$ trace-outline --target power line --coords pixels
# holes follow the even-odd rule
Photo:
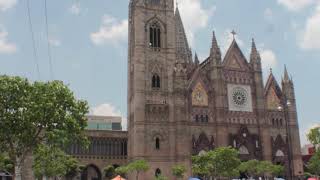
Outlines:
[[[49,61],[50,71],[51,79],[54,80],[54,76],[52,62],[51,49],[50,45],[49,32],[48,21],[47,4],[47,0],[44,1],[45,5],[45,16],[46,32],[47,38],[48,54]]]
[[[33,27],[31,19],[30,7],[30,3],[29,0],[27,0],[27,10],[28,18],[29,26],[31,34],[32,41],[33,47],[33,51],[34,59],[36,66],[38,80],[40,80],[40,69],[39,67],[38,58],[36,46],[34,35]]]

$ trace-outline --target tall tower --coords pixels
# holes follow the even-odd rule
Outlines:
[[[173,0],[130,0],[129,25],[128,81],[128,119],[129,124],[128,128],[129,138],[129,160],[144,159],[149,162],[150,168],[146,173],[140,175],[139,180],[146,180],[153,179],[155,175],[160,174],[171,177],[170,167],[174,165],[175,157],[175,130],[173,109],[175,100],[171,97],[173,93],[174,83],[173,76],[176,57],[175,48],[176,50],[175,35],[175,23],[174,4]]]
[[[284,70],[284,75],[282,81],[282,91],[284,95],[284,101],[283,103],[286,108],[284,108],[285,113],[287,117],[288,122],[287,126],[288,130],[288,138],[287,140],[289,144],[289,161],[291,161],[291,176],[295,177],[303,175],[303,163],[301,159],[301,148],[299,132],[299,127],[297,115],[296,100],[295,96],[294,85],[292,79],[289,79],[289,75],[286,66]]]

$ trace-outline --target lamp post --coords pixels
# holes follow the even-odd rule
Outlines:
[[[291,102],[289,100],[285,99],[284,103],[278,107],[279,111],[283,111],[284,115],[284,119],[286,126],[286,136],[288,147],[288,156],[289,174],[289,179],[292,180],[293,178],[292,160],[292,154],[291,143],[291,139],[290,134],[291,136],[291,131],[289,125],[289,120],[288,116],[289,107],[291,106]]]

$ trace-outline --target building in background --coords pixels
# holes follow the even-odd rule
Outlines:
[[[88,138],[90,142],[89,148],[87,149],[82,148],[81,145],[75,142],[70,147],[66,152],[79,160],[80,165],[85,166],[84,170],[76,177],[73,179],[89,180],[90,179],[100,180],[104,179],[103,169],[108,165],[112,165],[115,167],[125,164],[127,161],[127,132],[122,130],[121,122],[122,118],[121,117],[105,116],[101,116],[87,115],[88,120],[87,127],[85,131]]]
[[[88,120],[88,124],[86,129],[89,130],[110,130],[121,131],[122,129],[122,124],[121,126],[122,119],[121,117],[113,116],[103,116],[89,115],[87,116]]]

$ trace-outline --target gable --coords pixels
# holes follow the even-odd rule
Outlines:
[[[241,50],[235,40],[234,39],[228,50],[224,58],[223,64],[226,68],[237,69],[245,70],[249,70],[249,66],[247,61]]]
[[[278,108],[281,104],[280,98],[278,96],[274,87],[271,87],[267,93],[266,100],[267,98],[267,109],[273,110],[277,110]]]
[[[192,91],[192,97],[191,95],[192,101],[192,105],[195,106],[208,106],[208,96],[206,91],[204,87],[201,82],[197,82],[197,83],[194,87]]]
[[[239,59],[238,61],[237,56],[236,58],[235,56],[230,59],[232,60],[229,60],[226,66],[229,67],[236,69],[241,69],[241,66],[239,62],[238,63]]]

